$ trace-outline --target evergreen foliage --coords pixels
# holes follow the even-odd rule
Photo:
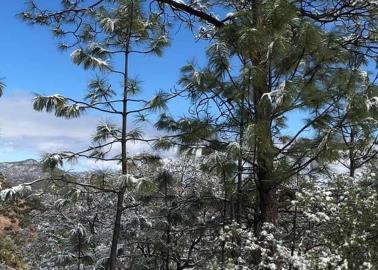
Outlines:
[[[63,1],[58,10],[44,10],[41,4],[31,2],[27,10],[19,15],[27,22],[49,27],[62,42],[60,49],[70,50],[73,63],[87,70],[96,70],[99,74],[89,83],[85,96],[79,100],[57,94],[48,96],[37,95],[34,100],[34,109],[70,119],[95,111],[109,119],[98,124],[87,149],[44,154],[42,161],[44,167],[51,170],[48,187],[40,194],[31,194],[30,183],[0,191],[1,203],[25,196],[40,196],[44,208],[35,209],[30,217],[38,238],[23,248],[28,266],[32,269],[239,269],[247,270],[268,269],[374,269],[378,268],[377,231],[375,221],[378,217],[376,164],[377,148],[377,75],[372,67],[377,58],[378,3],[374,1],[306,1],[273,0],[269,1],[219,1],[131,0]],[[129,59],[135,55],[160,56],[170,43],[171,29],[182,23],[197,33],[196,37],[208,43],[205,65],[198,65],[194,60],[183,67],[176,91],[158,91],[149,100],[140,98],[142,91],[139,81],[129,76]],[[80,158],[120,163],[121,170],[78,175],[56,170],[67,162]],[[128,147],[136,141],[152,145],[155,150],[175,150],[174,160],[161,159],[156,151],[132,156]],[[191,104],[182,118],[170,114],[168,101],[178,96],[185,97]],[[164,134],[155,138],[145,136],[143,127],[151,114],[160,114],[154,126]],[[113,87],[109,78],[121,78],[121,88]]]

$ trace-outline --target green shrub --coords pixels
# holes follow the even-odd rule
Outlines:
[[[26,269],[26,266],[22,259],[18,248],[13,239],[8,236],[1,236],[0,239],[0,263],[4,264],[11,267],[21,270],[22,269]]]

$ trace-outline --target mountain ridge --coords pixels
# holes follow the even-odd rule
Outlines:
[[[7,162],[0,162],[0,173],[4,176],[6,180],[9,185],[13,186],[32,181],[43,178],[48,176],[48,173],[44,172],[41,165],[37,160],[33,159],[26,159],[26,160]]]

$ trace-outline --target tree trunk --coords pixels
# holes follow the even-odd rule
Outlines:
[[[121,155],[122,171],[122,175],[126,176],[128,172],[127,159],[127,126],[128,104],[128,73],[129,51],[130,38],[131,28],[130,24],[129,37],[126,44],[125,60],[124,67],[124,83],[122,109],[122,124],[121,147]],[[111,246],[110,261],[110,270],[115,270],[117,262],[117,257],[118,249],[117,251],[118,244],[121,228],[121,221],[123,210],[123,204],[124,196],[126,191],[126,187],[123,182],[122,185],[117,195],[117,199],[116,214],[114,226]],[[131,13],[130,16],[134,16]]]
[[[260,218],[260,223],[269,223],[276,224],[278,216],[276,182],[274,178],[274,168],[273,161],[275,157],[275,152],[272,131],[272,118],[273,110],[271,101],[266,94],[272,91],[271,74],[271,62],[268,50],[268,45],[259,50],[254,51],[251,60],[254,66],[254,77],[252,81],[253,95],[253,103],[255,107],[255,119],[256,165],[257,187],[259,196]],[[254,27],[257,29],[264,29],[266,17],[260,15],[265,13],[261,11],[264,1],[258,0],[253,2],[252,8]]]
[[[165,270],[169,270],[170,260],[170,251],[171,237],[170,233],[171,227],[171,215],[168,202],[168,186],[167,179],[165,179],[164,192],[164,196],[165,206],[167,210],[167,215],[166,219],[167,223],[166,232],[166,243]]]
[[[239,143],[240,151],[238,161],[238,165],[237,186],[237,196],[236,215],[236,219],[237,223],[241,224],[242,206],[242,194],[243,172],[243,153],[244,121],[244,94],[242,94],[241,100],[239,105],[240,115],[239,136]]]
[[[222,172],[223,188],[224,192],[223,196],[224,196],[223,204],[222,223],[222,230],[224,233],[225,229],[225,226],[227,214],[227,200],[226,181],[226,176],[224,171]],[[225,268],[225,240],[222,240],[221,243],[221,270],[224,270]]]
[[[270,72],[268,68],[264,67],[261,75],[267,80],[261,85],[254,87],[256,94],[254,101],[256,105],[256,117],[255,121],[257,150],[255,154],[257,163],[256,172],[258,185],[257,186],[260,202],[261,222],[264,223],[266,222],[276,224],[278,216],[277,201],[276,180],[274,174],[274,167],[273,162],[275,155],[275,151],[272,136],[272,132],[271,128],[272,122],[271,118],[272,116],[272,106],[271,101],[263,95],[271,91],[270,82]]]
[[[121,229],[121,221],[123,209],[123,204],[124,192],[120,191],[117,195],[117,204],[116,213],[113,232],[111,248],[110,259],[110,265],[109,269],[111,270],[115,270],[116,269],[117,261],[118,243],[120,235]]]
[[[349,170],[349,175],[350,177],[354,177],[355,175],[356,166],[355,157],[354,149],[355,139],[355,131],[353,127],[352,126],[350,135],[349,150],[349,159],[350,163]]]
[[[81,237],[79,233],[78,238],[78,256],[77,269],[80,270],[81,266],[80,268],[81,262]]]
[[[278,215],[277,200],[277,193],[276,188],[272,187],[267,187],[269,188],[262,188],[259,190],[260,198],[260,202],[261,220],[263,223],[267,222],[271,223],[275,225],[277,224]]]

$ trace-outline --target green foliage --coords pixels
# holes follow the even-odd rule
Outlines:
[[[20,253],[20,249],[19,248],[14,241],[10,236],[1,236],[0,239],[0,262],[5,264],[6,266],[16,268],[21,270],[23,269],[27,269],[25,264]]]
[[[46,96],[37,95],[34,100],[33,108],[38,111],[46,110],[47,112],[51,112],[58,108],[64,107],[66,103],[66,98],[60,95],[48,96],[44,97]]]
[[[157,149],[168,150],[173,147],[174,144],[168,139],[166,138],[160,138],[154,142],[154,148]]]
[[[85,99],[90,101],[90,103],[93,103],[105,101],[110,98],[112,98],[116,94],[109,84],[108,86],[106,79],[101,78],[97,78],[89,82],[88,87],[89,89]]]
[[[2,96],[5,88],[5,84],[1,79],[0,81],[0,98]]]
[[[207,50],[207,56],[209,60],[209,63],[210,71],[213,72],[216,77],[220,77],[224,75],[225,72],[229,71],[230,67],[230,61],[229,63],[230,54],[231,54],[228,46],[224,43],[220,42],[216,42],[216,43],[210,45],[208,49]]]
[[[141,128],[134,128],[136,129],[129,130],[127,136],[127,140],[134,142],[138,140],[139,139],[143,139],[143,132]]]
[[[103,57],[103,51],[99,51],[98,47],[89,47],[87,50],[77,49],[71,54],[71,58],[73,62],[74,63],[78,65],[83,65],[84,69],[93,69],[97,68],[104,71],[108,70],[110,67],[106,60],[104,60],[98,56]]]
[[[162,91],[160,91],[145,105],[151,108],[149,109],[152,111],[163,111],[168,109],[166,108],[168,108],[166,103],[169,96],[168,94]]]
[[[37,95],[34,99],[33,108],[37,111],[45,111],[49,113],[54,112],[56,117],[63,117],[68,119],[72,118],[76,118],[80,116],[84,112],[86,108],[80,104],[74,103],[70,104],[67,98],[60,95],[46,96]]]
[[[13,201],[20,197],[24,196],[30,192],[31,191],[31,187],[28,185],[21,184],[19,185],[13,186],[9,188],[6,188],[0,191],[0,201],[2,202]]]
[[[92,138],[93,142],[98,143],[105,142],[109,139],[115,139],[119,137],[120,135],[120,131],[118,127],[115,124],[107,122],[101,122],[96,128],[96,132],[93,136]]]
[[[41,161],[42,166],[45,171],[51,171],[59,167],[63,166],[63,155],[57,154],[46,154],[42,156]]]
[[[151,181],[151,179],[149,179],[143,178],[139,180],[137,188],[137,198],[142,201],[144,202],[148,202],[152,200],[153,200],[153,195],[156,191],[157,190],[157,186],[155,181]]]
[[[128,95],[133,96],[138,95],[141,91],[142,90],[140,86],[140,84],[141,82],[135,79],[129,79],[127,84],[128,86],[127,91],[128,89]]]
[[[54,204],[66,227],[58,229],[60,238],[50,245],[64,249],[56,261],[63,266],[70,267],[82,264],[93,265],[96,257],[104,258],[95,263],[103,267],[114,221],[108,209],[117,209],[120,225],[112,244],[116,249],[119,261],[131,269],[189,268],[208,269],[342,269],[364,267],[373,269],[377,263],[375,256],[364,250],[366,245],[376,254],[376,229],[371,219],[376,216],[376,192],[370,188],[371,180],[358,182],[354,170],[364,170],[376,156],[378,99],[376,82],[364,71],[376,53],[368,44],[376,44],[376,15],[370,17],[377,7],[365,1],[339,1],[335,6],[329,1],[300,1],[277,0],[269,1],[205,1],[188,5],[181,1],[147,6],[148,1],[99,1],[90,8],[81,8],[85,1],[62,1],[64,13],[44,12],[32,5],[31,11],[22,14],[25,19],[35,23],[51,25],[54,35],[61,38],[72,32],[63,30],[68,26],[77,25],[74,37],[79,47],[71,55],[73,62],[87,69],[95,69],[122,77],[121,89],[113,88],[107,80],[98,78],[90,82],[84,103],[58,95],[35,97],[34,108],[38,111],[54,112],[57,117],[78,118],[87,108],[122,118],[122,126],[107,122],[98,125],[89,148],[77,154],[69,152],[44,157],[44,167],[51,168],[62,166],[63,161],[80,155],[97,160],[106,160],[113,144],[122,142],[124,151],[127,142],[144,141],[142,129],[137,126],[130,129],[127,121],[134,113],[138,122],[145,122],[150,111],[162,113],[154,127],[170,133],[154,142],[154,148],[167,150],[176,146],[190,161],[180,165],[163,162],[156,154],[144,153],[131,157],[122,151],[107,160],[122,161],[124,175],[71,183],[80,186],[68,190],[66,198]],[[191,16],[200,16],[201,38],[208,37],[207,61],[202,67],[193,61],[182,68],[179,83],[191,104],[188,115],[176,119],[166,112],[171,95],[159,90],[151,100],[138,99],[141,89],[140,81],[129,78],[129,56],[135,54],[160,54],[169,43],[170,15],[189,21],[192,30],[197,24]],[[211,23],[211,9],[234,12],[213,29],[201,20]],[[340,164],[348,169],[352,179],[341,176],[331,168]],[[117,55],[124,57],[125,67],[119,70],[109,63],[119,63]],[[299,126],[290,124],[294,114]]]

